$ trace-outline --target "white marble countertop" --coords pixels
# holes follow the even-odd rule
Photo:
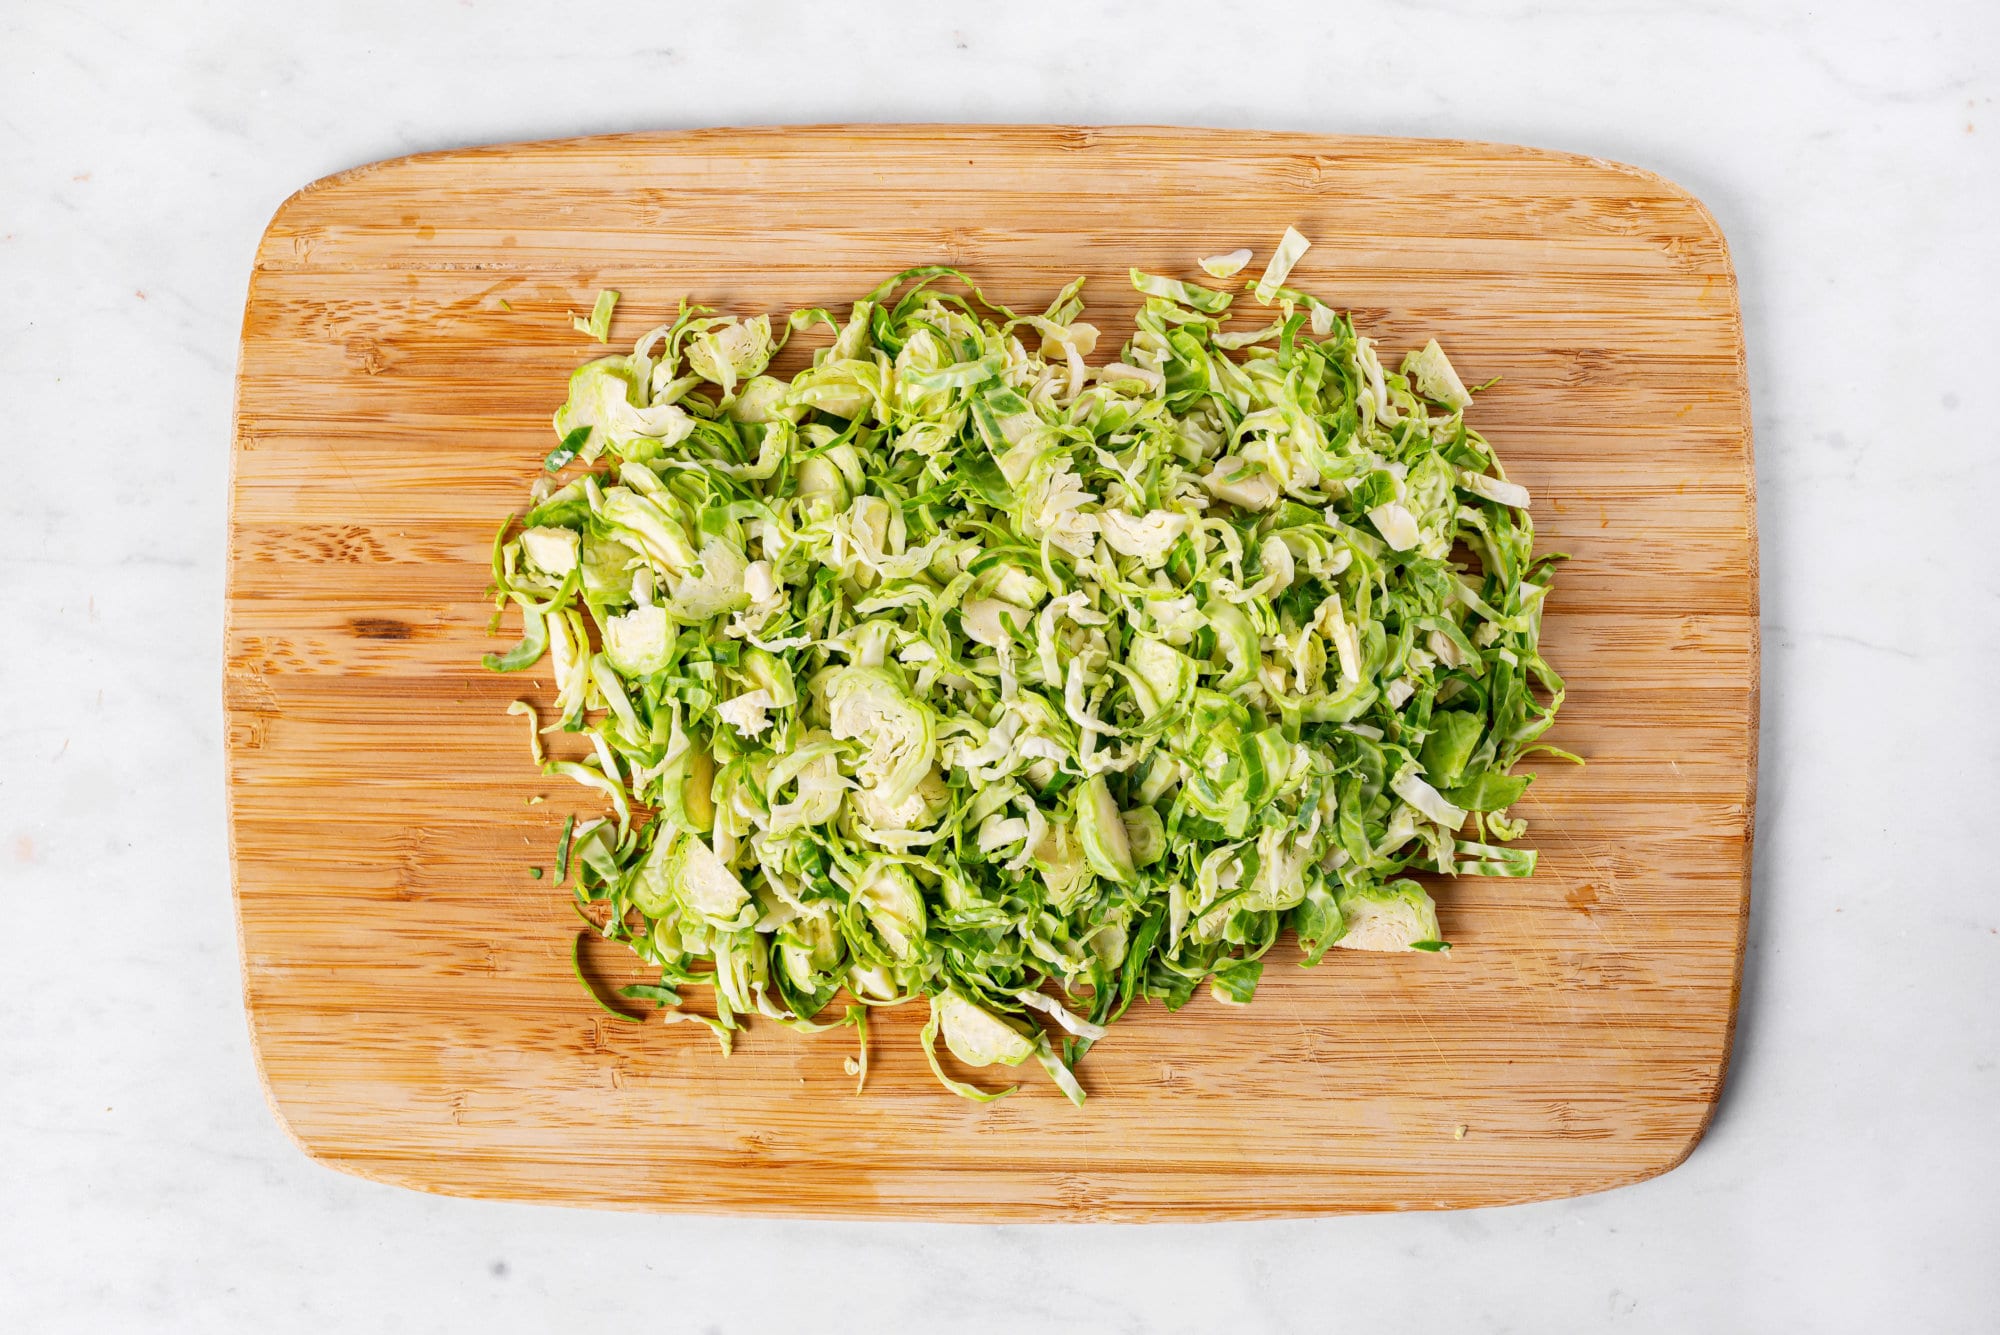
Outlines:
[[[2000,479],[1994,415],[1979,404],[2000,360],[1998,8],[1986,0],[1923,4],[1417,3],[1358,13],[1272,0],[1231,24],[1218,4],[1029,7],[927,5],[607,6],[389,3],[172,5],[48,2],[0,13],[0,395],[13,467],[0,501],[6,617],[0,803],[0,1323],[10,1330],[523,1330],[625,1325],[676,1331],[1991,1331],[2000,1320],[2000,879],[1984,841],[2000,771],[2000,587],[1983,542]],[[1000,1228],[757,1222],[615,1215],[431,1198],[338,1175],[301,1157],[263,1107],[242,1024],[223,808],[219,682],[229,420],[238,320],[255,239],[282,198],[325,172],[418,149],[631,128],[862,119],[1148,122],[1486,138],[1581,151],[1655,168],[1704,197],[1731,240],[1745,307],[1761,495],[1765,683],[1755,903],[1736,1061],[1715,1127],[1687,1164],[1654,1182],[1588,1199],[1480,1212],[1203,1227]]]

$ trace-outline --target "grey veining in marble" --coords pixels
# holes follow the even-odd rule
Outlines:
[[[2000,875],[1982,837],[1998,826],[2000,589],[1991,539],[2000,471],[1995,425],[2000,9],[1988,0],[1926,3],[1306,3],[1061,6],[880,5],[86,4],[33,0],[0,8],[0,413],[11,470],[0,495],[0,699],[0,1329],[113,1331],[551,1329],[980,1331],[1990,1331],[2000,1324]],[[239,1004],[221,777],[220,641],[231,378],[248,265],[262,225],[288,192],[327,172],[416,149],[630,128],[859,119],[1149,122],[1476,137],[1583,151],[1653,167],[1703,196],[1729,235],[1742,282],[1757,434],[1764,610],[1763,773],[1752,936],[1736,1067],[1712,1134],[1680,1170],[1604,1197],[1495,1211],[1199,1228],[976,1228],[647,1218],[435,1199],[342,1177],[303,1159],[262,1107]]]

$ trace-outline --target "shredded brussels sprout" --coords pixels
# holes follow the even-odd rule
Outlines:
[[[556,692],[542,733],[577,733],[576,758],[535,760],[605,795],[614,818],[567,826],[556,862],[591,924],[659,970],[660,981],[624,992],[673,1008],[687,985],[713,988],[716,1017],[696,1016],[723,1042],[753,1012],[804,1031],[858,1027],[866,1060],[866,1008],[926,1000],[923,1047],[941,1082],[969,1098],[999,1097],[948,1074],[936,1044],[965,1066],[1038,1064],[1079,1103],[1073,1063],[1139,997],[1179,1009],[1205,981],[1219,1002],[1249,1003],[1269,949],[1289,927],[1312,965],[1330,948],[1442,950],[1434,904],[1405,870],[1525,877],[1536,863],[1508,810],[1532,778],[1512,772],[1553,723],[1564,687],[1537,647],[1555,556],[1535,556],[1527,497],[1463,417],[1472,397],[1434,340],[1392,370],[1348,318],[1282,284],[1308,243],[1291,229],[1250,291],[1274,311],[1262,330],[1225,334],[1229,292],[1133,270],[1144,307],[1117,358],[1101,356],[1075,281],[1040,315],[1007,312],[951,268],[911,269],[858,300],[844,320],[822,308],[742,321],[698,307],[575,373],[554,425],[562,443],[530,506],[495,537],[496,601],[522,609],[522,643],[485,661],[500,672],[549,663]],[[766,371],[787,340],[824,326],[831,339],[789,380]],[[834,1026],[815,1021],[843,988],[859,1004]],[[601,300],[588,332],[603,338],[611,304]],[[1235,273],[1246,253],[1204,267]]]
[[[573,328],[590,336],[599,343],[608,343],[609,328],[619,293],[609,290],[598,292],[590,317],[571,316],[571,323]]]
[[[1252,257],[1253,253],[1249,248],[1240,248],[1233,251],[1203,258],[1199,262],[1201,268],[1212,277],[1219,279],[1226,279],[1232,277],[1244,267]]]

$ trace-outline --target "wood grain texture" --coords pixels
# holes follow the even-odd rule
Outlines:
[[[1496,1204],[1592,1191],[1649,1177],[1681,1161],[1705,1129],[1728,1061],[1747,903],[1757,712],[1757,586],[1751,449],[1736,287],[1723,238],[1701,204],[1660,178],[1617,164],[1503,146],[1155,129],[831,127],[625,136],[439,153],[366,167],[315,183],[282,206],[259,247],[245,315],[235,443],[225,686],[235,882],[249,1020],[273,1108],[310,1155],[368,1177],[441,1192],[652,1209],[979,1219],[1194,1219]],[[844,301],[913,263],[963,265],[999,300],[1038,307],[1073,273],[1090,274],[1091,318],[1108,331],[1130,327],[1129,264],[1191,274],[1196,257],[1248,243],[1264,254],[1287,223],[1315,242],[1293,280],[1352,311],[1393,357],[1435,333],[1471,383],[1500,376],[1473,416],[1535,498],[1543,546],[1572,553],[1549,605],[1544,645],[1572,689],[1552,740],[1589,757],[1588,769],[1548,765],[1523,805],[1543,861],[1533,880],[1435,883],[1450,955],[1334,955],[1310,972],[1281,948],[1251,1008],[1139,1006],[1081,1066],[1091,1102],[1073,1109],[1036,1072],[1018,1096],[983,1108],[945,1094],[924,1069],[912,1010],[880,1015],[867,1094],[851,1093],[848,1035],[811,1039],[759,1023],[725,1062],[699,1026],[619,1025],[593,1008],[570,977],[568,895],[527,875],[586,795],[533,772],[507,701],[550,685],[484,673],[488,541],[535,474],[567,371],[596,350],[567,326],[601,285],[621,290],[614,342],[665,318],[682,294],[741,314]],[[637,974],[606,947],[605,977]]]

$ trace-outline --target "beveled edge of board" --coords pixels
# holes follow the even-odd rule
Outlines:
[[[306,1158],[357,1178],[437,1195],[645,1213],[837,1220],[916,1220],[956,1223],[1196,1223],[1494,1207],[1582,1197],[1648,1181],[1684,1164],[1711,1128],[1733,1063],[1751,900],[1761,716],[1761,579],[1754,438],[1740,295],[1734,259],[1723,229],[1701,198],[1658,171],[1592,155],[1494,141],[1176,126],[1161,123],[1103,126],[1044,123],[827,122],[624,132],[471,145],[400,155],[343,169],[310,182],[281,201],[260,233],[247,286],[232,397],[223,638],[224,771],[230,880],[243,1006],[257,1082],[275,1122]],[[1370,150],[1447,160],[1455,157],[1554,162],[1643,183],[1691,209],[1700,235],[1715,246],[1728,295],[1735,386],[1742,441],[1749,635],[1742,859],[1727,1019],[1703,1116],[1681,1147],[1656,1166],[1473,1201],[1434,1201],[1269,1209],[1211,1202],[1193,1206],[1095,1204],[1085,1207],[987,1200],[935,1202],[919,1210],[863,1201],[837,1213],[798,1208],[781,1202],[692,1199],[664,1208],[653,1202],[578,1195],[525,1195],[439,1183],[377,1161],[342,1157],[313,1144],[295,1127],[269,1075],[252,995],[240,886],[235,777],[238,747],[232,735],[227,662],[236,613],[238,463],[244,448],[242,405],[248,328],[268,250],[291,214],[314,197],[398,168],[524,148],[551,153],[586,145],[663,149],[678,143],[738,141],[747,149],[787,134],[825,137],[853,133],[919,142],[927,138],[1007,138],[1055,152],[1078,152],[1170,136],[1200,138],[1259,153]]]

